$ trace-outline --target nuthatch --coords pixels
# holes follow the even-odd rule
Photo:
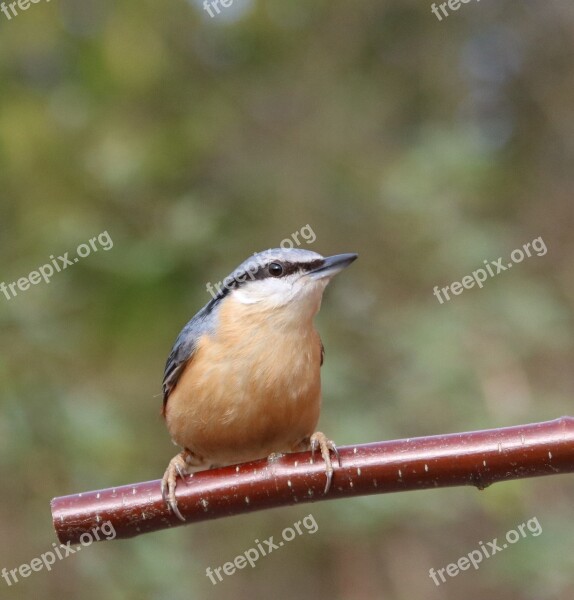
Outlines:
[[[246,260],[224,280],[224,287],[187,324],[180,333],[167,360],[163,383],[163,413],[172,441],[184,449],[170,461],[162,480],[162,495],[179,519],[185,520],[178,509],[175,493],[178,478],[201,470],[259,459],[278,453],[319,449],[326,465],[326,493],[330,486],[333,472],[330,450],[339,458],[335,444],[320,432],[314,432],[319,418],[321,399],[320,368],[323,362],[324,348],[312,320],[319,310],[323,292],[332,277],[357,259],[357,254],[343,254],[327,257],[308,250],[277,248],[258,253]]]

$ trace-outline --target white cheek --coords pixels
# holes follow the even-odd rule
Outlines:
[[[319,308],[322,294],[329,281],[327,278],[313,281],[303,277],[295,277],[268,279],[250,282],[238,289],[233,290],[232,294],[237,301],[245,305],[259,304],[262,309],[274,309],[282,307],[291,307],[291,310],[303,313],[316,313]]]
[[[289,279],[270,279],[250,282],[238,289],[233,291],[234,297],[240,302],[244,304],[268,303],[273,305],[280,306],[287,303],[292,299],[294,291],[292,283]]]
[[[233,290],[232,294],[236,300],[243,304],[253,304],[261,301],[253,294],[248,293],[242,289],[238,290]]]

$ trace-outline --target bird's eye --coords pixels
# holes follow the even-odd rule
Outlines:
[[[283,267],[280,263],[275,262],[271,263],[268,268],[270,275],[274,277],[278,277],[282,275],[283,271]]]

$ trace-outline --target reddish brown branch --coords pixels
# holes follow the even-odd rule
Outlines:
[[[574,417],[563,417],[554,421],[497,429],[375,443],[340,448],[342,467],[336,468],[331,489],[327,495],[323,495],[325,480],[324,465],[320,459],[311,465],[309,453],[288,454],[271,463],[265,460],[198,473],[178,484],[177,493],[179,508],[189,523],[293,504],[363,495],[439,487],[473,485],[481,489],[499,481],[574,472]],[[82,533],[88,532],[109,520],[114,526],[118,539],[183,525],[166,507],[161,497],[159,480],[56,498],[51,503],[54,526],[60,541],[77,543]]]

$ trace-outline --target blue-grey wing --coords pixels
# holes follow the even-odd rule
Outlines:
[[[187,323],[178,336],[175,342],[171,352],[166,362],[162,386],[163,392],[163,407],[162,414],[165,414],[166,406],[169,396],[175,387],[183,371],[196,352],[198,340],[203,335],[212,331],[214,321],[213,300],[203,308]]]

